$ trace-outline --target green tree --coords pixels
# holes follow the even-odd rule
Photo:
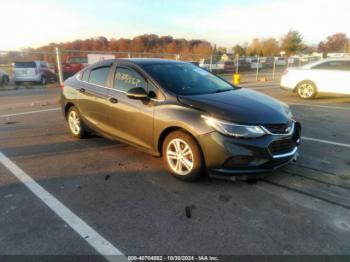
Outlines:
[[[295,30],[289,30],[287,34],[283,37],[281,46],[282,50],[286,52],[287,55],[292,55],[302,51],[304,47],[303,41],[303,37],[301,33]]]
[[[246,52],[245,48],[244,48],[238,44],[237,44],[232,48],[232,53],[233,51],[234,55],[244,56]]]

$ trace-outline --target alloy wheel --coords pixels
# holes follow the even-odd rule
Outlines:
[[[68,121],[71,132],[75,135],[79,135],[81,130],[80,119],[76,111],[72,110],[71,112],[70,110],[68,117]]]
[[[306,99],[311,98],[314,94],[314,90],[315,92],[313,85],[309,83],[304,83],[299,86],[298,91],[299,96]]]
[[[167,160],[169,165],[173,171],[174,172],[179,175],[183,175],[183,176],[188,174],[192,171],[194,164],[193,152],[192,151],[190,147],[184,140],[176,138],[170,141],[167,148],[166,153]]]

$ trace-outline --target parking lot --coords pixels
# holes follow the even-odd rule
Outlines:
[[[311,101],[302,101],[296,95],[280,90],[278,81],[255,82],[253,74],[242,79],[242,86],[262,92],[289,104],[295,116],[303,124],[302,142],[298,161],[274,173],[257,180],[237,181],[228,177],[210,177],[195,183],[186,183],[176,180],[166,172],[161,159],[152,157],[125,144],[110,141],[96,136],[88,139],[76,140],[70,135],[59,107],[59,88],[54,86],[49,87],[0,91],[0,250],[0,254],[15,255],[96,255],[95,259],[115,259],[107,255],[162,255],[166,254],[181,255],[205,254],[210,255],[339,255],[350,254],[350,97],[321,97]],[[186,208],[191,211],[191,217],[186,216]]]

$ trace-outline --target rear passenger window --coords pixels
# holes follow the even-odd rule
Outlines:
[[[86,71],[83,71],[81,79],[83,81],[88,82],[89,78],[89,75],[90,71],[88,70],[84,70]]]
[[[48,68],[48,67],[47,63],[43,62],[41,62],[41,67],[44,68]]]
[[[346,71],[350,71],[350,61],[345,61],[345,69]]]
[[[91,70],[89,78],[89,82],[92,84],[103,86],[106,86],[110,69],[109,65],[108,67],[102,67],[96,68]]]
[[[114,84],[114,88],[121,91],[127,92],[131,89],[137,87],[141,87],[147,90],[147,85],[145,80],[140,74],[133,70],[128,68],[122,67],[117,67],[117,70],[115,76]]]
[[[313,67],[313,69],[318,69],[335,70],[344,70],[344,62],[342,61],[330,61],[319,64]]]

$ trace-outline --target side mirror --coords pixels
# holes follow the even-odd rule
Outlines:
[[[131,89],[126,93],[127,97],[134,99],[144,99],[148,97],[148,95],[145,90],[144,88],[140,87],[136,87]]]

